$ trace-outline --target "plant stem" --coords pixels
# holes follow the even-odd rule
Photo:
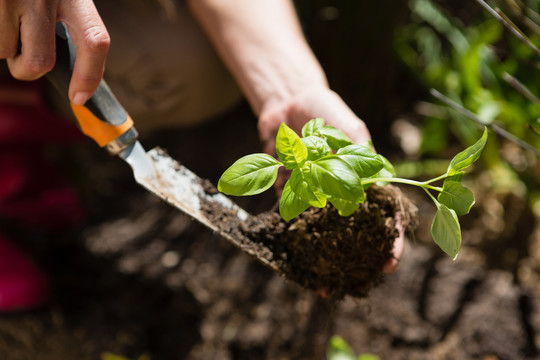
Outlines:
[[[425,191],[437,206],[438,202],[432,194],[425,188],[424,189]]]
[[[441,180],[447,177],[447,174],[446,173],[437,177],[424,182],[425,184],[429,184],[435,182],[439,180]]]
[[[371,178],[362,180],[362,185],[372,184],[378,182],[385,182],[400,183],[420,187],[427,190],[428,189],[434,190],[442,193],[442,188],[429,185],[432,182],[443,178],[447,175],[443,175],[439,177],[425,182],[421,182],[413,180],[408,179],[396,178]]]

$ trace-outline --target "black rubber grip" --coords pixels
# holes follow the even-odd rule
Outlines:
[[[70,38],[66,26],[62,23],[57,23],[56,28],[56,63],[54,68],[45,77],[51,82],[64,98],[69,99],[68,93],[69,86],[75,61],[76,48]],[[128,114],[118,101],[104,80],[102,80],[92,97],[83,105],[92,112],[95,117],[106,123],[116,126],[123,124],[128,119]]]

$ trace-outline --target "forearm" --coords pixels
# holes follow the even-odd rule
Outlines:
[[[286,100],[306,89],[317,87],[328,87],[327,82],[323,71],[305,40],[297,20],[295,10],[290,0],[188,0],[189,7],[205,29],[226,64],[235,77],[256,114],[260,115],[264,108]]]

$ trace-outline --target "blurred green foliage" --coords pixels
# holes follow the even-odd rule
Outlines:
[[[398,33],[395,39],[395,48],[403,62],[411,69],[418,80],[426,89],[434,88],[473,112],[486,124],[497,122],[511,133],[537,147],[540,145],[540,137],[529,129],[528,125],[537,127],[540,114],[540,104],[530,100],[511,84],[519,82],[533,94],[540,94],[540,74],[539,59],[536,54],[518,39],[504,31],[502,24],[486,13],[465,26],[460,20],[431,0],[410,0],[411,22]],[[423,125],[423,141],[421,149],[423,154],[433,155],[441,153],[448,145],[451,133],[464,143],[469,144],[477,138],[480,128],[469,119],[451,109],[435,105],[425,108],[426,121]],[[491,158],[496,158],[495,153],[498,149],[492,145]],[[531,37],[534,42],[540,39],[534,33]],[[538,7],[538,1],[532,1],[531,6]],[[476,2],[471,1],[469,5],[479,7]]]
[[[540,151],[539,121],[540,111],[540,57],[528,46],[514,35],[476,1],[463,2],[462,6],[471,11],[462,10],[461,14],[475,14],[465,19],[455,14],[455,8],[435,0],[409,0],[411,21],[396,34],[394,45],[398,56],[425,90],[434,89],[473,113],[485,124],[496,124]],[[492,134],[482,160],[495,192],[513,192],[528,198],[533,208],[537,207],[539,179],[538,171],[538,158],[513,144],[508,152],[508,140]],[[424,119],[421,125],[422,141],[419,155],[425,158],[446,156],[446,150],[455,144],[470,145],[477,137],[482,128],[469,118],[427,95],[417,108]],[[496,7],[523,31],[533,44],[540,44],[540,27],[539,2],[535,0],[502,0],[488,2],[492,7]]]

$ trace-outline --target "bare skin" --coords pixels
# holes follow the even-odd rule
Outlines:
[[[69,91],[70,100],[74,103],[80,105],[84,104],[96,89],[103,75],[106,57],[110,43],[110,39],[106,29],[94,5],[92,0],[0,0],[0,59],[6,59],[10,72],[18,80],[34,80],[41,77],[52,69],[55,63],[55,23],[64,22],[67,26],[73,41],[77,48],[77,56]]]
[[[285,122],[298,132],[307,121],[315,117],[323,117],[327,123],[343,130],[357,143],[364,143],[371,138],[365,123],[355,115],[339,96],[329,88],[324,72],[308,45],[301,31],[292,2],[288,0],[186,0],[189,8],[205,30],[223,60],[235,78],[259,120],[258,129],[265,151],[270,152],[280,123]],[[17,79],[26,80],[37,79],[52,69],[55,61],[55,23],[61,21],[66,24],[77,50],[77,58],[69,92],[70,100],[76,104],[82,104],[92,95],[103,75],[105,61],[110,42],[109,35],[91,0],[0,0],[0,59],[7,59],[11,74]],[[403,231],[399,228],[401,236],[395,241],[394,258],[384,266],[383,271],[391,272],[395,269],[403,249]],[[19,38],[22,46],[19,53],[18,48]]]

